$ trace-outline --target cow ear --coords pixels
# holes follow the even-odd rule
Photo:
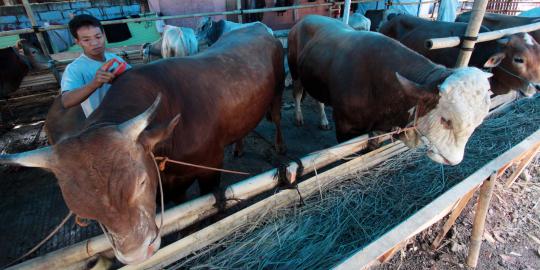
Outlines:
[[[166,125],[164,124],[155,128],[149,130],[143,131],[139,137],[139,142],[144,146],[147,151],[153,151],[156,144],[170,137],[180,120],[180,114],[178,114]]]
[[[427,100],[433,98],[435,94],[432,93],[424,90],[422,88],[420,85],[404,77],[397,72],[395,74],[398,81],[402,87],[403,90],[406,95],[406,96],[419,100]]]
[[[484,65],[484,68],[493,68],[499,65],[505,57],[505,53],[504,52],[500,52],[493,55],[488,59]]]

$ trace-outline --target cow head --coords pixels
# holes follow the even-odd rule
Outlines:
[[[496,94],[505,94],[511,89],[519,90],[526,96],[533,96],[536,92],[536,86],[540,84],[540,46],[533,37],[526,33],[520,33],[499,40],[498,43],[504,47],[504,51],[491,56],[483,67],[492,68],[497,67],[493,71],[498,78],[499,82],[510,87],[503,90],[495,87],[491,90]]]
[[[490,87],[488,79],[491,75],[476,68],[467,67],[453,70],[452,74],[444,79],[441,84],[434,86],[435,89],[427,89],[427,85],[419,85],[397,74],[397,78],[407,96],[416,100],[418,104],[424,111],[419,113],[416,125],[416,131],[410,131],[400,137],[410,147],[416,146],[421,139],[428,144],[428,155],[433,161],[449,165],[458,165],[463,159],[465,146],[469,138],[477,126],[479,126],[488,113],[490,105],[489,91]]]
[[[209,46],[216,42],[223,33],[226,21],[222,20],[215,22],[209,17],[204,17],[199,21],[196,34],[198,42],[201,45],[207,44]]]
[[[51,60],[49,57],[45,56],[43,52],[32,44],[32,43],[24,39],[17,40],[15,47],[18,49],[23,51],[27,61],[28,61],[32,70],[39,70],[48,69],[51,65],[49,61]]]
[[[150,153],[156,144],[170,135],[179,120],[178,115],[167,125],[144,131],[159,102],[159,96],[152,106],[140,115],[119,125],[108,125],[85,130],[78,135],[66,138],[51,146],[23,153],[0,156],[0,163],[18,164],[23,166],[47,168],[53,172],[58,180],[64,199],[70,210],[80,217],[97,220],[106,228],[117,258],[121,261],[128,264],[140,262],[151,256],[160,247],[160,238],[155,220],[156,196],[158,181],[158,170]]]

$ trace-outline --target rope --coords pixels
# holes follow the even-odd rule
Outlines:
[[[532,86],[536,88],[534,84],[528,80],[520,76],[513,73],[499,65],[495,67],[500,69],[504,72],[510,75],[519,79],[524,82],[528,83],[527,84]]]
[[[27,252],[18,258],[3,266],[2,269],[6,268],[21,260],[25,258],[34,252],[38,249],[57,233],[65,224],[73,214],[73,213],[74,212],[70,211],[69,212],[59,225],[47,236],[40,242],[35,246]]]
[[[159,170],[164,172],[167,161],[168,162],[183,165],[188,166],[205,169],[214,171],[218,171],[227,173],[243,175],[250,175],[250,173],[232,170],[221,169],[213,167],[205,166],[191,163],[174,160],[167,158],[169,157],[163,157],[159,156],[154,158],[157,161],[161,161],[159,165]]]

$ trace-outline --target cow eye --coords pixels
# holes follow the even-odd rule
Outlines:
[[[515,63],[521,63],[519,64],[524,63],[524,59],[519,57],[514,57],[514,59],[513,59]]]
[[[452,129],[452,121],[450,120],[448,120],[443,117],[441,117],[441,123],[445,129]]]

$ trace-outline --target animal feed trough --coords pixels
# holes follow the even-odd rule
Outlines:
[[[390,235],[395,227],[407,222],[413,222],[410,217],[419,211],[424,211],[426,206],[455,186],[460,186],[462,181],[472,175],[476,175],[488,162],[505,157],[527,145],[535,145],[539,143],[540,111],[540,96],[519,100],[491,115],[473,134],[467,146],[465,158],[459,166],[445,166],[432,162],[423,153],[426,149],[408,150],[367,170],[356,170],[327,186],[321,184],[321,189],[304,198],[305,206],[276,207],[269,210],[261,217],[249,220],[243,226],[237,226],[230,235],[192,254],[176,255],[176,259],[189,255],[181,260],[172,263],[168,262],[170,269],[181,269],[185,268],[198,269],[216,268],[239,269],[326,269],[334,267],[359,250],[380,238]],[[364,265],[352,264],[353,268]]]

